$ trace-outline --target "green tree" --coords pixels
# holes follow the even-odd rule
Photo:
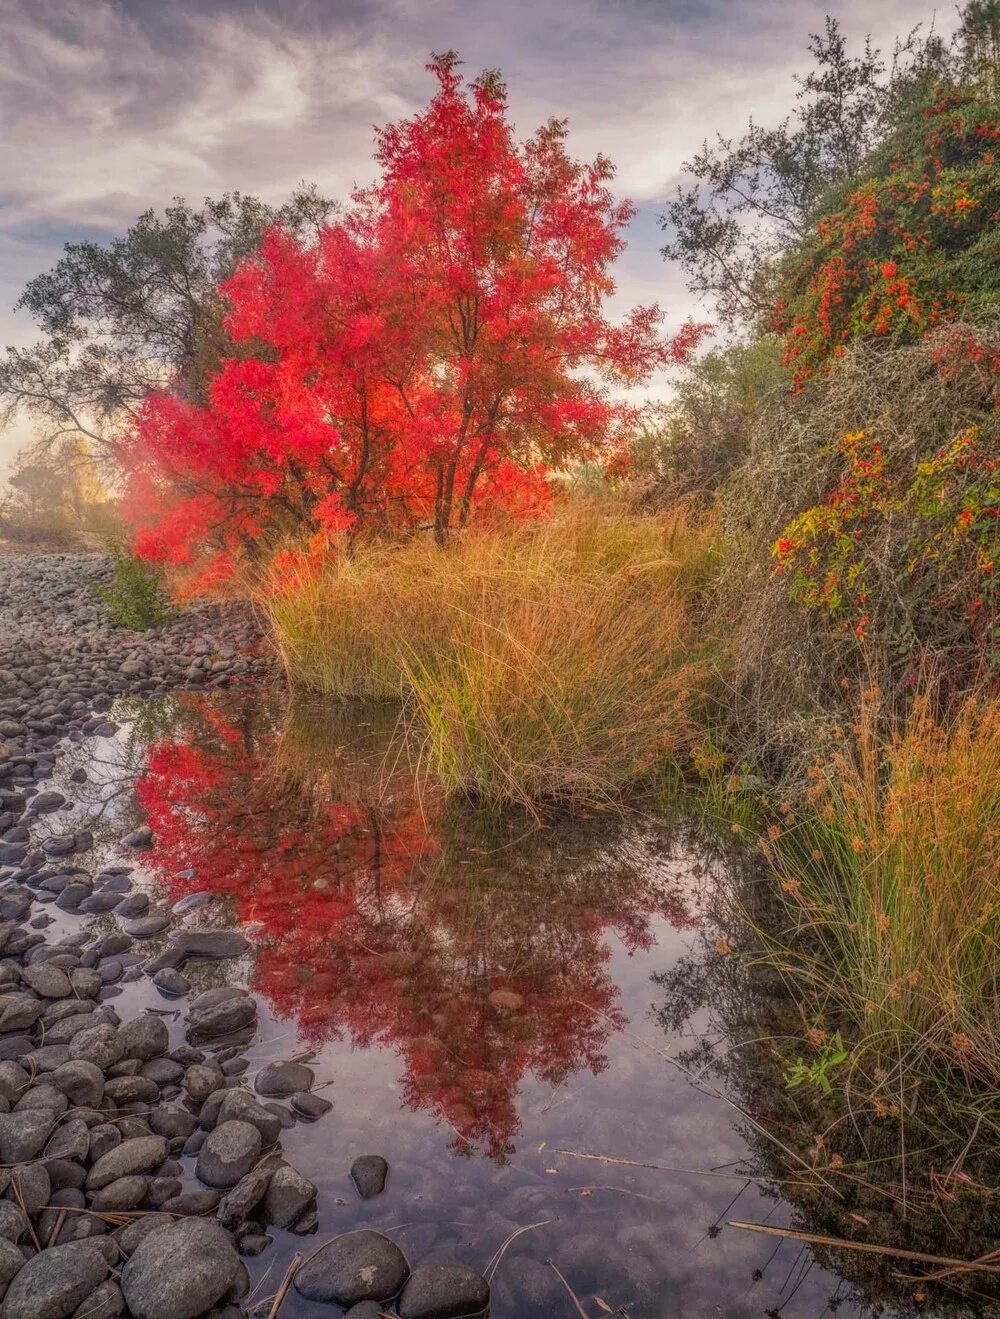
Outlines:
[[[762,408],[787,387],[787,376],[782,364],[782,345],[775,336],[762,336],[745,343],[738,343],[706,353],[683,374],[670,403],[647,406],[630,444],[630,475],[639,485],[644,504],[655,505],[675,499],[678,494],[711,500],[729,475],[745,461],[753,422]]]
[[[745,133],[735,140],[718,135],[684,165],[693,182],[679,188],[661,218],[661,227],[670,236],[662,255],[682,264],[692,292],[711,301],[720,320],[729,324],[759,323],[770,311],[774,297],[775,260],[808,236],[817,206],[830,189],[854,179],[904,101],[908,102],[949,65],[949,51],[933,34],[923,38],[916,29],[897,44],[888,65],[868,39],[859,54],[852,54],[836,20],[827,16],[824,31],[809,38],[814,67],[796,79],[798,89],[796,109],[775,128],[765,128],[751,120]]]
[[[316,229],[331,215],[335,207],[311,186],[301,185],[284,205],[276,207],[234,191],[195,208],[179,197],[161,213],[146,210],[125,235],[106,243],[69,243],[53,269],[30,280],[16,307],[31,314],[43,336],[30,348],[8,348],[0,361],[0,425],[26,413],[37,427],[36,450],[52,454],[67,436],[85,440],[94,452],[105,450],[116,427],[133,413],[147,393],[170,386],[195,401],[202,397],[206,380],[221,357],[233,351],[223,328],[224,308],[216,289],[242,258],[256,250],[265,227],[276,221],[300,236]]]
[[[958,41],[965,80],[978,82],[987,96],[995,98],[1000,95],[1000,0],[971,0],[962,12]]]

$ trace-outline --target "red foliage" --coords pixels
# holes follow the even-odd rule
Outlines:
[[[998,297],[996,221],[1000,211],[1000,169],[995,148],[1000,136],[994,103],[968,92],[950,93],[902,122],[866,168],[871,174],[816,221],[815,230],[785,261],[772,323],[785,340],[785,359],[798,384],[829,367],[859,337],[909,342],[960,316],[994,312]]]
[[[125,508],[137,528],[137,549],[148,558],[184,563],[206,546],[226,558],[266,536],[434,524],[440,538],[484,501],[523,510],[546,503],[546,467],[612,451],[631,415],[610,387],[640,382],[653,368],[684,359],[703,328],[689,326],[671,343],[660,338],[658,307],[638,308],[618,326],[606,319],[602,303],[615,288],[609,272],[634,207],[611,196],[609,161],[582,164],[568,157],[563,122],[552,121],[520,143],[506,117],[505,89],[495,74],[464,85],[449,54],[430,65],[440,88],[424,112],[378,132],[379,182],[355,192],[348,212],[305,244],[276,228],[221,290],[230,303],[227,330],[244,352],[224,362],[204,407],[169,394],[150,397],[120,453],[129,481]]]
[[[676,891],[626,846],[618,854],[605,820],[591,841],[592,859],[581,845],[587,822],[573,821],[571,834],[542,830],[534,844],[501,847],[475,835],[476,817],[462,816],[451,828],[403,770],[384,782],[385,746],[347,753],[317,780],[286,775],[297,756],[295,728],[276,735],[269,711],[236,707],[229,718],[201,702],[189,710],[186,729],[152,746],[137,792],[157,842],[148,862],[178,898],[190,887],[230,899],[255,938],[255,987],[313,1043],[344,1037],[358,1047],[392,1047],[403,1061],[402,1091],[407,1105],[432,1112],[456,1133],[455,1150],[501,1158],[513,1150],[519,1088],[529,1074],[554,1085],[575,1069],[603,1070],[607,1037],[623,1021],[608,968],[608,934],[614,930],[629,949],[651,946],[650,919],[663,914],[678,928],[693,923]],[[324,729],[322,747],[344,740],[344,729]]]

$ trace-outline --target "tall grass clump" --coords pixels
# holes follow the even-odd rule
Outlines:
[[[284,553],[275,561],[256,595],[269,619],[286,672],[293,683],[334,698],[400,702],[405,695],[401,661],[403,648],[431,651],[445,644],[447,635],[430,576],[442,551],[428,540],[413,540],[402,544],[374,542],[352,552],[337,552],[319,557]]]
[[[423,540],[368,547],[320,566],[300,564],[297,571],[268,585],[268,607],[291,679],[333,695],[402,699],[408,713],[409,743],[422,767],[447,789],[493,804],[555,798],[579,802],[606,800],[649,772],[660,759],[688,743],[701,675],[701,648],[694,605],[711,561],[714,529],[680,511],[657,517],[630,514],[605,507],[570,505],[549,520],[501,529],[467,531],[442,548]]]
[[[814,1005],[828,1005],[838,1025],[843,1020],[866,1062],[898,1077],[943,1070],[960,1072],[967,1080],[993,1088],[1000,1084],[1000,947],[1000,700],[968,700],[956,716],[938,717],[926,695],[918,698],[902,728],[888,734],[880,725],[878,696],[869,692],[853,730],[822,765],[813,766],[806,809],[800,822],[772,829],[775,862],[808,952],[790,960],[793,976],[808,983]]]

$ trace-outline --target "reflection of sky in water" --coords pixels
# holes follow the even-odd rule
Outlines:
[[[711,882],[712,864],[664,826],[639,816],[578,818],[532,833],[525,824],[489,831],[469,811],[443,810],[387,749],[382,729],[364,729],[344,710],[293,715],[265,699],[230,695],[119,707],[120,733],[72,749],[52,781],[77,804],[41,823],[54,833],[91,824],[96,846],[86,868],[122,859],[114,840],[141,818],[129,789],[135,770],[146,770],[139,794],[158,835],[138,877],[158,904],[207,888],[226,899],[189,919],[216,924],[249,921],[258,950],[255,966],[219,964],[186,970],[198,987],[252,974],[262,994],[261,1030],[251,1069],[314,1047],[318,1089],[335,1105],[317,1124],[300,1124],[281,1137],[287,1159],[320,1185],[320,1239],[363,1224],[389,1231],[415,1262],[428,1258],[461,1260],[483,1269],[511,1232],[548,1220],[510,1242],[494,1280],[494,1319],[578,1313],[548,1260],[559,1268],[594,1319],[604,1312],[596,1297],[638,1319],[667,1316],[823,1315],[838,1289],[837,1275],[821,1270],[799,1244],[713,1227],[727,1217],[787,1223],[790,1209],[738,1175],[747,1154],[736,1114],[666,1061],[697,1044],[711,1027],[702,1008],[673,1031],[656,1016],[664,995],[652,978],[702,946],[699,902]],[[359,1203],[346,1173],[357,1154],[378,1152],[393,1168],[385,1195]],[[278,1233],[279,1243],[250,1265],[270,1295],[293,1253],[316,1243]],[[149,1004],[175,1012],[143,979],[123,986],[121,1010]],[[291,1293],[283,1316],[330,1314]],[[632,1164],[586,1160],[559,1150],[611,1156]],[[89,782],[74,786],[68,775],[86,765]],[[180,1014],[167,1018],[179,1043]],[[51,911],[68,930],[76,919]],[[690,1172],[635,1167],[645,1162]]]

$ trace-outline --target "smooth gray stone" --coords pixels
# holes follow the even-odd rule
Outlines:
[[[139,1244],[122,1271],[121,1287],[129,1308],[136,1319],[189,1319],[202,1314],[228,1293],[238,1278],[241,1264],[230,1234],[214,1221],[198,1218],[190,1218],[150,1232]]]

